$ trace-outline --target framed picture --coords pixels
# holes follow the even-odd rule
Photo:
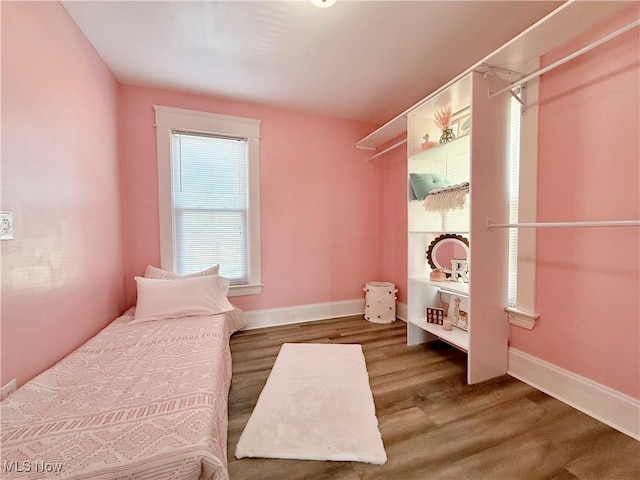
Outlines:
[[[468,331],[470,319],[469,310],[469,298],[452,294],[451,295],[447,317],[451,321],[452,325],[463,330]]]
[[[426,315],[427,323],[442,325],[444,318],[444,309],[440,308],[432,307],[426,307]]]
[[[456,121],[458,125],[457,136],[462,136],[470,133],[471,127],[471,117],[468,113],[466,115],[459,118],[460,119],[454,120]]]

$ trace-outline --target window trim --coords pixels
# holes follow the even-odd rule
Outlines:
[[[155,115],[158,179],[158,203],[161,268],[175,272],[175,264],[173,256],[174,249],[172,203],[171,135],[173,131],[247,138],[249,171],[248,179],[249,206],[248,233],[249,245],[248,252],[249,284],[230,286],[228,296],[255,295],[262,293],[261,270],[259,160],[260,120],[157,105],[153,105]]]
[[[520,148],[519,196],[518,215],[518,222],[537,222],[537,183],[538,147],[539,89],[539,79],[535,79],[527,83],[527,114],[521,117]],[[518,263],[516,305],[518,309],[532,313],[536,312],[536,246],[537,234],[536,229],[518,229]],[[532,66],[539,65],[536,60]]]

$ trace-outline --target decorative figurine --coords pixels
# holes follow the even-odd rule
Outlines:
[[[442,131],[442,135],[439,141],[440,144],[446,143],[455,139],[456,137],[451,126],[452,118],[451,105],[447,105],[436,112],[434,120],[436,124]]]
[[[467,259],[460,259],[452,258],[451,261],[451,277],[449,281],[456,282],[460,279],[465,283],[469,283],[469,267]]]

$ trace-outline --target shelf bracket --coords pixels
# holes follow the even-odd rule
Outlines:
[[[486,80],[488,75],[491,75],[495,77],[505,85],[506,91],[521,104],[521,115],[525,116],[527,112],[526,95],[526,83],[522,83],[513,87],[513,89],[509,88],[512,84],[512,83],[500,76],[499,72],[512,76],[515,76],[521,79],[527,75],[521,73],[484,63],[482,66],[488,71],[483,74],[483,79]],[[495,95],[493,91],[489,90],[487,94],[490,100]],[[519,87],[520,89],[520,95],[516,94],[514,90]]]
[[[527,112],[527,84],[526,82],[520,85],[520,93],[519,97],[512,92],[512,95],[520,102],[522,107],[521,110],[521,116],[525,116]]]

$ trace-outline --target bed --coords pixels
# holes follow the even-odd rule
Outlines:
[[[242,312],[234,307],[231,311],[214,315],[196,315],[136,323],[135,309],[131,309],[67,357],[23,386],[1,403],[2,478],[129,479],[227,479],[227,405],[231,376],[230,335],[245,325]]]

